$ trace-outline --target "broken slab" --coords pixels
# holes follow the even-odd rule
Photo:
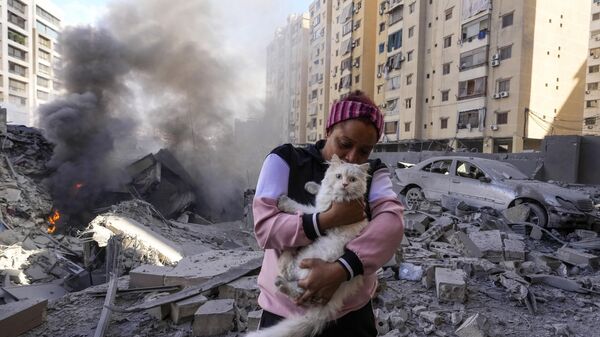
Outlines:
[[[259,251],[216,250],[212,250],[181,259],[175,267],[165,275],[164,281],[164,285],[179,285],[183,286],[196,285],[204,282],[233,268],[243,266],[252,260],[263,257],[263,252]]]
[[[164,279],[167,273],[173,269],[172,267],[163,266],[147,265],[142,265],[130,271],[129,275],[130,277],[129,288],[138,288],[155,287],[159,287],[164,285]]]
[[[193,318],[195,313],[199,307],[206,303],[208,300],[204,295],[201,294],[179,301],[170,304],[170,315],[171,319],[175,324],[179,324],[189,319]]]
[[[489,325],[486,317],[478,313],[466,319],[464,323],[455,331],[456,335],[460,337],[485,337],[488,335],[487,332],[489,328]]]
[[[504,245],[504,260],[510,260],[525,261],[525,244],[521,240],[504,239],[503,243]]]
[[[27,300],[14,302],[0,306],[0,330],[5,337],[16,337],[42,324],[46,318],[47,299],[29,299]]]
[[[443,317],[437,313],[433,311],[423,311],[419,313],[419,317],[420,317],[429,322],[435,324],[433,325],[437,326],[441,325],[444,321]]]
[[[486,231],[473,232],[468,235],[472,241],[479,249],[483,253],[483,257],[488,260],[495,263],[502,261],[504,256],[503,243],[501,233],[499,230],[490,230]]]
[[[262,310],[257,310],[249,312],[247,316],[247,331],[254,331],[258,330],[258,327],[262,316],[263,310],[261,309]]]
[[[234,329],[237,310],[234,300],[228,299],[224,299],[222,300],[216,300],[208,301],[197,309],[194,315],[194,321],[192,326],[193,336],[211,336],[224,334]]]
[[[465,256],[468,257],[479,258],[483,256],[482,252],[476,244],[470,239],[468,235],[461,231],[457,231],[450,235],[448,239],[450,243],[454,245],[455,248]]]
[[[528,219],[530,212],[530,207],[525,204],[521,204],[514,206],[504,210],[500,213],[510,222],[515,223],[524,222]]]
[[[430,218],[426,215],[421,213],[405,213],[404,218],[404,230],[405,234],[412,236],[416,236],[421,234],[425,232],[430,222]]]
[[[591,254],[585,253],[575,249],[566,247],[562,247],[556,251],[556,257],[560,260],[567,263],[574,265],[583,266],[589,266],[593,268],[598,268],[600,265],[600,257]]]
[[[257,276],[246,276],[248,277],[243,277],[230,283],[223,285],[218,288],[219,292],[218,299],[234,299],[238,308],[245,308],[254,305],[256,302],[259,294],[259,290],[257,280]]]
[[[12,296],[20,301],[31,299],[41,299],[52,300],[60,298],[67,294],[67,290],[57,284],[36,284],[32,285],[18,286],[7,287],[1,288],[6,292]]]
[[[463,302],[466,300],[466,284],[465,280],[466,276],[463,270],[453,270],[446,268],[435,268],[435,275],[436,289],[437,297],[441,300]]]

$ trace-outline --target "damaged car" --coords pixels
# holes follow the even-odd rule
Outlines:
[[[481,158],[453,156],[449,157],[434,157],[421,162],[411,167],[395,169],[395,180],[399,187],[399,197],[404,203],[407,209],[416,209],[423,199],[441,202],[444,197],[476,207],[490,207],[500,211],[519,204],[526,204],[530,210],[527,221],[545,227],[553,228],[583,226],[589,226],[597,220],[596,211],[591,198],[587,194],[530,178],[510,163]]]

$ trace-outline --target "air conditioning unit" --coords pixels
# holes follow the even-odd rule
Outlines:
[[[496,99],[502,98],[501,97],[500,93],[495,93],[493,97]]]
[[[492,131],[498,131],[499,127],[496,125],[494,124],[493,123],[490,127]]]
[[[399,61],[401,62],[405,61],[405,56],[400,56]]]
[[[585,94],[590,94],[590,92],[591,91],[587,90],[586,89]]]
[[[497,53],[495,54],[493,54],[492,59],[493,60],[499,60],[499,56],[501,56]]]
[[[509,92],[505,91],[501,91],[503,92],[500,92],[500,97],[503,98],[509,97]]]
[[[351,48],[355,48],[356,46],[356,41],[353,41],[351,45]]]
[[[354,65],[355,68],[359,68],[360,67],[360,63],[359,62],[355,62]]]
[[[380,73],[377,73],[377,78],[381,78],[382,77],[382,73],[378,72]]]
[[[498,60],[492,60],[491,65],[492,67],[496,67],[500,65],[500,61]]]

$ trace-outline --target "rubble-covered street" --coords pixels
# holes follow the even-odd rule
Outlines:
[[[261,264],[262,251],[257,247],[252,231],[250,212],[246,211],[246,218],[231,222],[213,223],[183,206],[167,217],[157,208],[166,209],[160,200],[148,196],[161,188],[140,188],[140,195],[121,196],[113,205],[95,209],[90,221],[82,227],[61,228],[61,219],[53,219],[53,202],[43,183],[52,148],[37,130],[10,126],[2,144],[4,152],[0,163],[2,228],[0,234],[0,261],[2,277],[2,304],[0,308],[0,328],[11,336],[211,336],[239,336],[257,326],[260,314],[256,301],[258,294],[255,276]],[[380,287],[374,299],[378,329],[381,336],[595,336],[600,322],[600,239],[596,228],[549,230],[525,223],[529,210],[522,204],[501,212],[485,208],[477,209],[460,202],[454,209],[445,209],[433,202],[421,200],[415,209],[405,211],[405,237],[395,256],[380,273]],[[160,160],[133,163],[138,178],[132,182],[140,187]],[[574,187],[597,195],[593,186]],[[239,198],[249,204],[252,196],[249,191]],[[181,195],[181,190],[171,190],[172,195]]]

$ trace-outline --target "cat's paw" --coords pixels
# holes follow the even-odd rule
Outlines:
[[[294,204],[292,199],[290,199],[287,195],[283,195],[279,197],[278,201],[277,206],[279,210],[288,213],[294,213],[295,211],[293,206]]]
[[[305,184],[305,190],[311,194],[316,195],[318,192],[320,188],[320,184],[317,183],[312,181],[310,181]]]

